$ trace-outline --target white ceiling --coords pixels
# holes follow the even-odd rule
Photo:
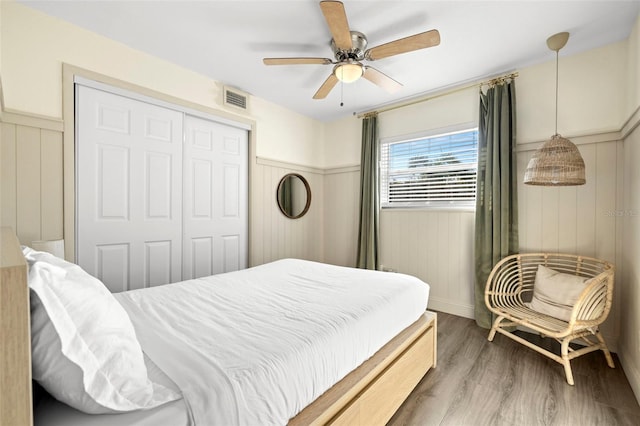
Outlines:
[[[180,0],[160,1],[107,1],[55,0],[41,1],[21,0],[24,4],[207,76],[221,82],[319,120],[327,121],[447,87],[515,70],[536,63],[554,59],[555,54],[546,47],[546,37],[561,31],[571,32],[571,38],[559,55],[569,55],[627,38],[640,11],[640,0],[626,1],[605,0],[597,1],[436,1],[430,0],[408,1],[344,1],[350,29],[366,33],[370,47],[431,29],[438,29],[442,38],[439,46],[368,63],[405,85],[400,91],[391,95],[364,79],[342,86],[343,104],[341,108],[341,85],[337,85],[325,100],[313,100],[312,96],[331,72],[332,66],[325,65],[264,66],[262,57],[308,56],[333,58],[329,43],[331,37],[317,0],[197,1]]]

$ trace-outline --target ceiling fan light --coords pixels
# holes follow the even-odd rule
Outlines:
[[[581,155],[578,149],[574,143],[558,134],[554,134],[552,138],[544,143],[542,147],[535,151],[526,169],[524,179],[524,184],[544,186],[561,186],[582,185],[586,183],[585,174],[585,164]]]
[[[346,83],[350,83],[355,81],[359,79],[364,74],[364,70],[363,66],[359,63],[355,62],[349,62],[345,63],[339,64],[334,68],[334,74],[341,82]]]

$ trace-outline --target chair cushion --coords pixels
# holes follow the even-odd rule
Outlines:
[[[573,307],[578,300],[581,293],[591,282],[590,278],[559,272],[538,264],[538,269],[535,278],[533,296],[531,302],[527,304],[530,309],[565,321],[569,321]]]

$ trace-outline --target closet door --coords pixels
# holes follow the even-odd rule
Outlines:
[[[182,278],[181,262],[182,186],[182,159],[183,113],[84,86],[76,85],[76,215],[77,263],[87,271],[100,279],[114,292],[174,282]]]
[[[247,268],[248,238],[248,131],[187,115],[185,119],[184,173],[183,248],[183,279],[188,279]]]

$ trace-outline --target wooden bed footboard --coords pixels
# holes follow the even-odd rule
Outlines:
[[[428,311],[413,324],[399,334],[359,367],[349,374],[291,420],[289,425],[383,425],[389,420],[426,373],[436,365],[436,353],[437,319],[435,313]],[[10,228],[0,228],[0,321],[1,339],[0,356],[0,425],[33,425],[31,377],[31,352],[29,292],[27,282],[27,265],[14,231]]]

